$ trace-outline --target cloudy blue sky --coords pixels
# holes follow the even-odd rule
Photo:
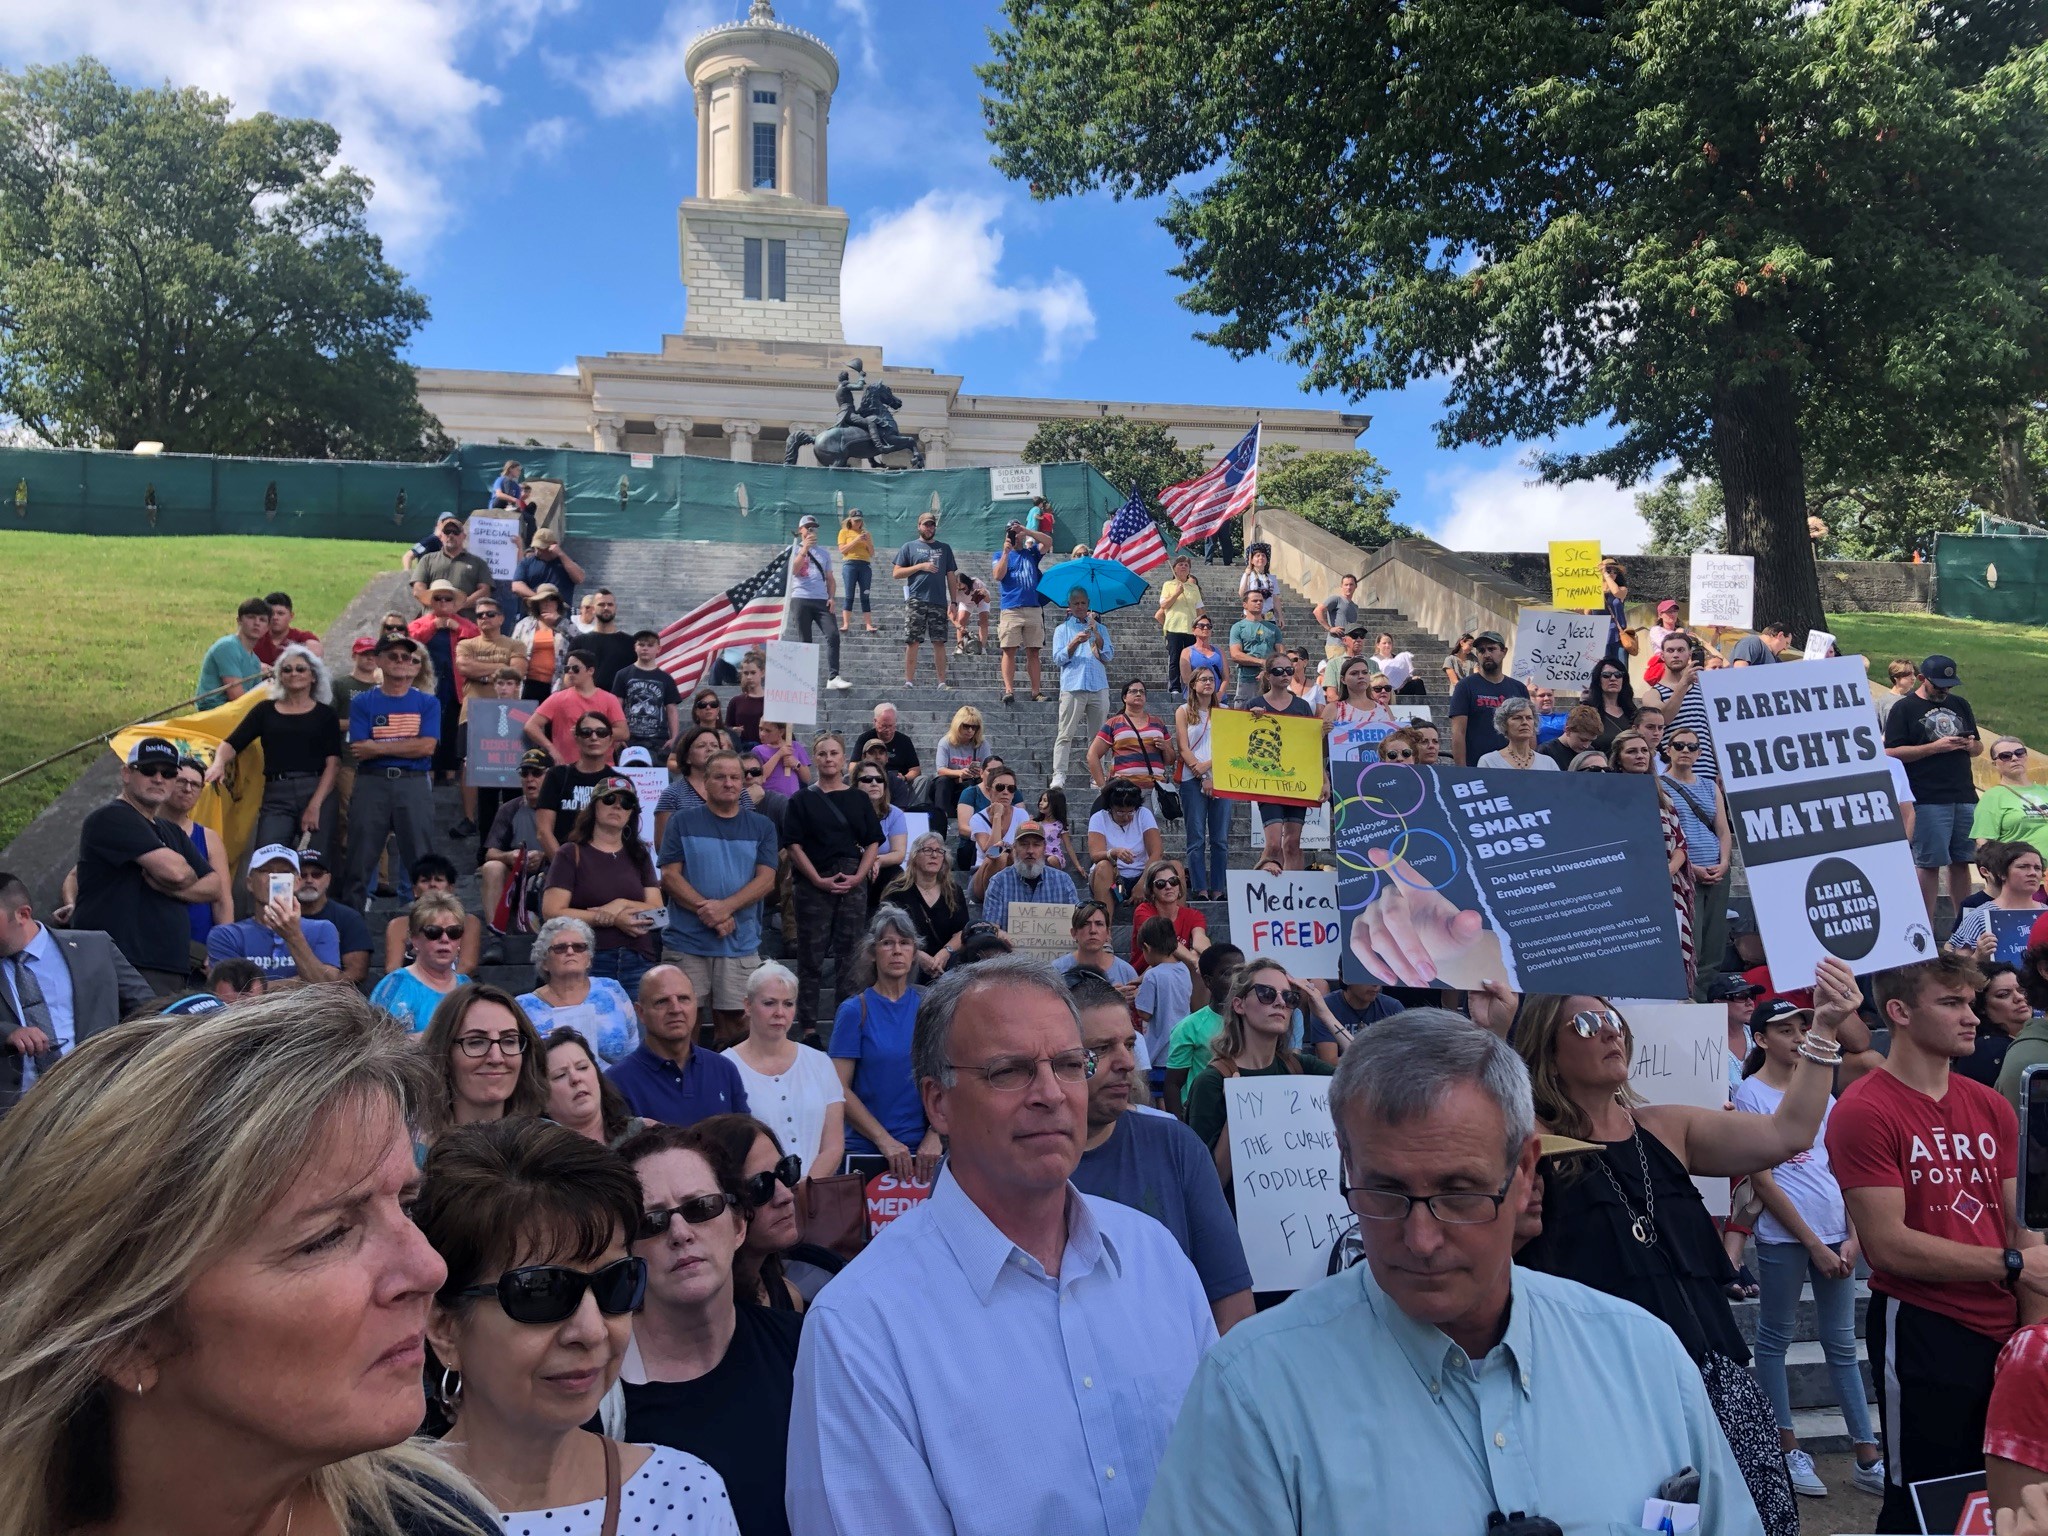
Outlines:
[[[651,350],[683,321],[674,204],[694,189],[693,121],[682,50],[700,29],[744,15],[747,0],[9,0],[0,7],[0,65],[58,61],[91,51],[130,83],[188,82],[230,97],[238,107],[324,116],[343,131],[344,156],[377,180],[373,221],[434,310],[411,355],[422,365],[550,371],[604,350]],[[971,392],[1248,405],[1322,404],[1371,414],[1364,442],[1387,464],[1405,518],[1457,547],[1531,549],[1550,537],[1599,536],[1617,552],[1642,537],[1630,493],[1605,485],[1538,488],[1521,462],[1529,449],[1442,451],[1431,430],[1441,391],[1426,385],[1356,401],[1302,394],[1295,370],[1272,356],[1238,362],[1193,338],[1198,319],[1176,303],[1172,249],[1150,205],[1097,197],[1037,205],[990,166],[973,66],[988,57],[994,0],[776,0],[779,18],[822,35],[839,54],[843,75],[831,118],[831,194],[852,216],[843,308],[849,338],[883,343],[892,359],[962,373]]]

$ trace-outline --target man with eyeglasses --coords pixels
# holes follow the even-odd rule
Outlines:
[[[652,966],[642,977],[636,1001],[642,1043],[605,1072],[634,1114],[666,1125],[687,1126],[714,1115],[751,1113],[743,1081],[735,1064],[717,1052],[697,1047],[699,1000],[689,977],[674,964]]]
[[[440,700],[412,686],[423,665],[423,649],[408,636],[386,635],[376,647],[382,680],[378,690],[361,692],[350,703],[348,736],[357,766],[349,807],[349,864],[341,900],[361,908],[387,837],[397,838],[398,868],[406,869],[434,848],[430,767],[443,726]]]
[[[1198,1369],[1165,1455],[1142,1526],[1147,1536],[1373,1530],[1480,1534],[1517,1512],[1531,1517],[1524,1529],[1635,1530],[1662,1482],[1688,1467],[1699,1471],[1697,1530],[1705,1536],[1760,1536],[1762,1525],[1696,1367],[1668,1326],[1631,1304],[1513,1263],[1519,1218],[1536,1207],[1538,1142],[1528,1070],[1505,1042],[1450,1012],[1428,1007],[1376,1023],[1345,1051],[1330,1091],[1339,1185],[1358,1221],[1365,1262],[1230,1331]]]
[[[1193,1265],[1159,1221],[1072,1185],[1088,1129],[1088,1082],[1095,1065],[1067,990],[1042,964],[1010,955],[948,973],[928,991],[918,1013],[910,1063],[931,1125],[947,1138],[948,1156],[929,1198],[895,1221],[811,1305],[799,1351],[788,1441],[787,1508],[792,1529],[803,1533],[1026,1531],[1076,1536],[1132,1536],[1158,1484],[1158,1454],[1203,1352],[1217,1339],[1208,1297]]]
[[[623,744],[628,738],[628,723],[618,697],[598,685],[599,657],[579,641],[568,653],[563,663],[562,686],[538,705],[524,727],[525,738],[537,746],[549,749],[557,765],[569,764],[579,756],[576,731],[583,716],[596,711],[612,725],[614,742]]]
[[[296,895],[301,869],[300,857],[286,845],[270,844],[253,851],[246,879],[255,915],[210,929],[206,945],[209,966],[239,959],[253,964],[262,975],[268,992],[333,981],[340,978],[341,955],[338,929],[329,921],[303,914]]]
[[[353,986],[360,986],[366,981],[372,943],[369,927],[361,913],[330,898],[334,877],[328,855],[316,846],[298,853],[299,867],[296,895],[302,919],[317,919],[330,923],[336,931],[339,951],[339,980]]]
[[[187,990],[192,971],[188,902],[212,902],[225,894],[224,877],[213,870],[187,834],[162,813],[181,762],[177,746],[162,737],[142,737],[131,746],[121,773],[120,796],[86,816],[81,825],[76,872],[77,897],[70,921],[74,929],[103,930],[159,996],[173,996]]]

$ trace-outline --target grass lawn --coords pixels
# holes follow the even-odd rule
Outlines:
[[[241,600],[279,589],[292,593],[299,628],[322,631],[376,572],[395,570],[404,546],[354,541],[239,537],[106,537],[0,530],[0,564],[27,580],[0,612],[0,777],[56,751],[191,697],[205,647],[234,628],[234,610]],[[93,760],[94,748],[0,789],[0,848],[4,846]]]
[[[1907,656],[1917,664],[1929,654],[1947,654],[1955,660],[1961,680],[1957,691],[1969,701],[1983,731],[2011,732],[2041,749],[2048,744],[2048,628],[1983,622],[1910,613],[1857,613],[1832,616],[1828,622],[1843,655],[1862,654],[1870,664],[1876,687],[1887,688],[1886,665],[1893,656]]]

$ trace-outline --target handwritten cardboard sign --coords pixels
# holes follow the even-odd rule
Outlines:
[[[1277,959],[1296,977],[1332,978],[1338,974],[1342,944],[1335,871],[1303,870],[1274,875],[1257,870],[1233,869],[1227,871],[1230,937],[1249,960]]]
[[[1629,1085],[1650,1104],[1676,1104],[1707,1109],[1722,1109],[1730,1099],[1725,1005],[1614,998],[1610,1002],[1628,1023],[1634,1044]],[[1724,1177],[1694,1179],[1711,1215],[1726,1216],[1730,1208],[1730,1181]]]
[[[1072,950],[1072,920],[1074,908],[1064,903],[1013,902],[1008,907],[1004,930],[1009,936],[1015,951],[1049,961]]]
[[[518,517],[497,517],[474,514],[467,519],[469,549],[488,563],[493,578],[497,581],[510,581],[515,574],[521,555],[520,540],[520,523]]]
[[[1604,607],[1605,597],[1600,573],[1601,549],[1598,539],[1597,540],[1551,541],[1549,545],[1552,586],[1552,607],[1560,609],[1598,609]]]
[[[1610,625],[1606,614],[1588,615],[1532,608],[1519,613],[1513,653],[1512,675],[1533,687],[1540,686],[1555,690],[1582,691],[1588,686],[1592,669],[1605,653]]]
[[[1329,1104],[1329,1077],[1291,1076],[1260,1078],[1231,1077],[1224,1082],[1237,1225],[1256,1290],[1296,1290],[1325,1279],[1331,1248],[1356,1221],[1339,1189],[1339,1156]]]
[[[819,647],[816,643],[772,640],[766,643],[767,667],[765,677],[763,719],[789,724],[814,724],[818,719]]]
[[[1314,716],[1255,714],[1245,709],[1218,710],[1211,713],[1212,780],[1216,797],[1239,800],[1259,800],[1305,805],[1320,803],[1324,793],[1323,723]]]
[[[1696,629],[1707,628],[1750,629],[1753,624],[1754,583],[1754,556],[1695,553],[1690,560],[1689,622]]]
[[[639,832],[643,841],[652,849],[654,845],[656,804],[672,783],[666,766],[637,766],[615,769],[633,783],[639,803]]]
[[[1823,660],[1828,658],[1836,643],[1836,635],[1819,629],[1811,629],[1807,634],[1803,656],[1807,660]]]

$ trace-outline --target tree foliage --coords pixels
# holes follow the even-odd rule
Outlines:
[[[1369,450],[1300,450],[1290,444],[1265,451],[1260,467],[1259,497],[1301,516],[1320,527],[1362,548],[1377,548],[1395,539],[1417,537],[1414,529],[1391,518],[1399,493],[1387,486],[1385,468]]]
[[[1077,418],[1058,418],[1042,422],[1021,451],[1026,463],[1084,462],[1093,466],[1122,493],[1140,489],[1156,522],[1167,521],[1156,495],[1161,488],[1193,477],[1206,466],[1209,444],[1196,449],[1184,449],[1163,425],[1112,414]]]
[[[121,447],[153,439],[176,451],[309,457],[416,458],[444,453],[448,442],[419,401],[414,373],[398,354],[429,313],[363,223],[371,182],[335,160],[340,138],[329,124],[262,114],[232,120],[230,102],[190,89],[129,90],[91,59],[0,75],[0,409],[49,445]]]
[[[1011,0],[983,79],[997,164],[1044,198],[1104,187],[1117,195],[1169,196],[1163,224],[1182,250],[1183,303],[1218,322],[1205,338],[1241,356],[1279,344],[1315,385],[1357,396],[1427,378],[1448,380],[1439,438],[1447,446],[1545,439],[1571,427],[1613,427],[1609,447],[1545,459],[1548,477],[1640,480],[1664,466],[1721,483],[1733,549],[1757,555],[1760,606],[1808,625],[1822,622],[1805,525],[1809,453],[1827,483],[1858,462],[1916,463],[1944,438],[1982,432],[2040,393],[2048,228],[2048,59],[2040,5],[1933,6],[1900,0],[1561,0],[1550,4],[1476,5],[1467,0],[1216,5],[1211,0]]]

